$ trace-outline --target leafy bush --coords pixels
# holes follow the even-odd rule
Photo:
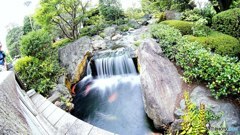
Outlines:
[[[193,23],[191,22],[176,20],[169,20],[161,22],[162,23],[170,26],[175,28],[176,29],[180,30],[180,32],[184,35],[192,34],[192,31]]]
[[[187,10],[182,13],[181,19],[187,21],[194,22],[199,20],[200,19],[206,19],[208,23],[208,25],[211,25],[212,21],[212,17],[217,14],[216,13],[216,12],[211,4],[209,4],[203,8],[195,8],[192,10]]]
[[[33,31],[28,33],[27,35],[23,36],[20,42],[21,45],[20,50],[22,55],[25,56],[32,56],[37,58],[41,60],[43,60],[49,55],[48,52],[51,48],[51,36],[49,36],[49,34],[43,30],[36,30],[38,31]]]
[[[186,36],[185,37],[190,41],[194,42],[196,41],[202,44],[205,48],[209,48],[216,53],[223,55],[236,56],[240,53],[240,45],[239,41],[235,38],[231,36],[218,32],[214,31],[211,31],[209,34],[209,36],[205,37]]]
[[[171,59],[173,59],[176,52],[175,51],[174,46],[177,44],[178,40],[182,38],[182,36],[179,30],[173,28],[167,25],[161,24],[156,24],[151,26],[150,30],[153,37],[159,39],[159,41],[165,55]]]
[[[125,13],[124,13],[127,18],[132,19],[138,20],[139,19],[143,17],[144,16],[144,12],[140,9],[132,8],[130,8],[126,10]]]
[[[154,14],[154,18],[158,20],[157,21],[158,23],[163,21],[167,19],[166,18],[165,12],[159,12]]]
[[[126,24],[118,26],[118,29],[123,32],[124,32],[128,31],[130,27]]]
[[[213,17],[213,24],[212,26],[215,30],[223,32],[223,33],[231,35],[237,38],[240,38],[240,8],[236,8],[234,9],[230,9],[226,11],[224,11],[218,14]]]
[[[95,25],[87,26],[83,27],[80,31],[80,37],[85,36],[92,36],[100,34],[101,32],[105,27],[103,24],[98,24],[100,25]]]
[[[60,68],[56,59],[54,60],[49,57],[44,61],[42,62],[38,59],[30,56],[26,56],[17,60],[16,64],[15,62],[14,68],[17,73],[20,77],[20,78],[26,85],[27,90],[31,89],[35,89],[38,92],[42,94],[47,95],[49,90],[52,89],[57,79],[61,72],[61,68]]]
[[[63,39],[59,40],[52,44],[52,47],[56,48],[61,47],[65,45],[70,42],[72,41],[68,38]]]
[[[99,7],[95,8],[94,8],[86,12],[86,18],[87,18],[84,23],[85,23],[84,26],[86,26],[97,25],[102,23],[104,18],[103,19],[103,15],[102,17],[99,10]]]
[[[203,19],[199,19],[199,20],[195,22],[192,28],[193,34],[195,36],[205,36],[209,35],[210,31],[210,28],[206,26],[207,22],[207,20]]]
[[[203,48],[201,44],[195,42],[191,43],[190,43],[186,41],[182,43],[177,46],[178,51],[175,57],[178,65],[179,65],[184,69],[184,73],[185,81],[190,82],[195,79],[199,79],[208,82],[208,86],[210,89],[213,95],[217,98],[221,96],[234,95],[236,95],[240,93],[240,65],[239,61],[237,64],[236,59],[225,56],[221,56],[217,54],[213,54],[207,50]]]
[[[118,6],[114,6],[101,4],[100,7],[100,11],[101,15],[103,15],[106,21],[112,21],[110,20],[114,21],[117,20],[121,18],[124,18],[124,14],[123,10],[121,10]]]
[[[221,56],[217,54],[214,54],[208,50],[204,48],[202,44],[195,42],[190,42],[184,39],[181,35],[178,30],[159,24],[160,25],[155,25],[151,28],[151,32],[154,38],[158,38],[164,52],[171,59],[175,59],[178,65],[184,69],[184,73],[183,73],[185,81],[190,82],[195,79],[196,79],[208,82],[208,86],[210,89],[212,94],[217,98],[221,96],[226,96],[230,95],[237,96],[240,92],[240,62],[237,62],[238,59],[225,56]]]
[[[205,105],[203,104],[201,104],[199,110],[196,106],[196,105],[191,102],[189,97],[189,93],[185,91],[184,94],[184,96],[186,107],[184,111],[184,115],[181,117],[183,121],[181,124],[182,128],[181,135],[202,135],[206,134],[207,130],[206,124],[207,124],[206,114]]]

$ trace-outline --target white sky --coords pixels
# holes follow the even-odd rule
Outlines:
[[[2,43],[4,47],[3,46],[3,50],[6,50],[6,44],[5,40],[7,32],[7,29],[8,25],[15,24],[22,27],[23,23],[24,16],[32,14],[37,5],[39,0],[29,0],[30,1],[32,2],[28,7],[24,5],[24,2],[28,0],[26,0],[0,0],[0,36],[0,40]]]

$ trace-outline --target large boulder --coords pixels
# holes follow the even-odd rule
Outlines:
[[[65,67],[69,75],[69,79],[73,79],[75,73],[77,68],[77,65],[79,65],[84,57],[85,54],[89,51],[91,51],[91,41],[89,37],[82,37],[74,42],[67,45],[62,48],[59,49],[59,56],[60,64],[64,67]]]
[[[210,128],[221,128],[222,123],[225,121],[228,128],[228,132],[230,132],[229,134],[232,132],[236,133],[240,133],[240,111],[238,107],[232,103],[228,101],[221,100],[217,100],[211,97],[210,90],[204,87],[198,86],[192,92],[190,96],[191,101],[197,105],[198,106],[200,106],[200,103],[203,103],[208,108],[216,114],[220,114],[223,113],[222,117],[218,120],[212,121],[210,123]]]
[[[177,70],[173,64],[168,59],[163,56],[163,53],[159,45],[152,39],[146,39],[141,45],[138,50],[138,57],[140,69],[140,73],[141,83],[143,94],[144,108],[149,118],[153,120],[154,125],[157,129],[161,129],[165,128],[171,124],[174,120],[174,111],[176,102],[178,95],[181,91],[182,82]]]

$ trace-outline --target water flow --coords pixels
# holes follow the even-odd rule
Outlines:
[[[94,60],[96,67],[98,77],[102,78],[115,75],[130,74],[137,74],[136,69],[134,65],[134,63],[132,59],[129,55],[125,54],[120,56],[107,58],[102,58]]]
[[[89,61],[87,71],[87,76],[83,78],[80,82],[78,82],[75,88],[76,96],[73,101],[75,107],[72,114],[81,119],[93,125],[104,129],[118,134],[141,135],[150,134],[152,131],[152,126],[149,122],[144,110],[141,91],[140,86],[140,79],[137,73],[132,59],[127,55],[120,55],[120,56],[105,58],[100,58],[93,60],[97,71],[97,78],[93,78],[91,74],[92,72]]]

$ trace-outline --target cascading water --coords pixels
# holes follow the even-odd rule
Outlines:
[[[96,70],[97,74],[96,78],[92,76],[92,68],[90,62],[88,63],[87,70],[87,76],[83,78],[80,82],[78,82],[75,88],[76,95],[73,101],[75,106],[72,114],[81,119],[93,125],[118,134],[129,135],[141,135],[150,134],[152,131],[152,126],[149,122],[147,117],[144,111],[140,86],[140,79],[138,75],[132,59],[129,55],[125,54],[118,56],[114,56],[102,58],[94,58],[94,63]]]

